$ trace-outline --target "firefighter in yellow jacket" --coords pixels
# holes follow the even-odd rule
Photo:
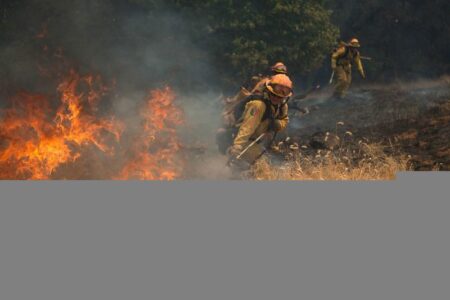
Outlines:
[[[343,98],[351,83],[352,70],[351,68],[353,63],[356,64],[358,71],[363,79],[365,79],[365,73],[361,61],[360,54],[358,50],[360,46],[358,39],[354,38],[347,44],[342,42],[337,49],[332,53],[331,60],[331,66],[334,73],[335,82],[334,91],[334,96],[337,98]]]
[[[287,69],[286,65],[282,62],[276,62],[270,69],[270,75],[268,76],[263,77],[259,77],[256,83],[251,91],[252,94],[258,93],[262,93],[264,91],[266,83],[270,80],[271,77],[276,75],[279,74],[283,74],[287,75]],[[255,79],[258,77],[256,76],[255,76],[251,79]]]
[[[247,97],[251,95],[258,94],[262,94],[266,88],[266,83],[274,76],[279,74],[283,74],[287,75],[287,68],[283,62],[278,62],[270,67],[270,75],[266,76],[259,75],[257,76],[253,76],[251,80],[252,84],[248,89],[246,87],[242,86],[239,92],[233,97],[224,99],[225,110],[224,119],[224,125],[231,125],[235,123],[234,116],[230,115],[229,112],[230,110],[234,109],[236,103],[237,104]]]
[[[280,131],[286,128],[289,120],[288,115],[288,109],[287,100],[292,94],[292,83],[289,77],[284,74],[277,74],[265,83],[265,88],[261,94],[254,94],[251,100],[246,103],[241,118],[237,121],[238,131],[232,145],[228,150],[231,159],[235,158],[254,140],[263,133],[267,133],[271,131],[276,132]],[[260,151],[261,147],[255,144],[255,146],[248,150],[248,158],[247,162],[252,163],[255,158]]]

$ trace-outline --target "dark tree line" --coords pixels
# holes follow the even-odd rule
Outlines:
[[[347,1],[329,1],[329,6],[333,11],[333,21],[341,30],[342,36],[347,38],[353,35],[359,36],[367,56],[374,56],[374,61],[368,65],[372,78],[386,81],[400,79],[409,79],[438,76],[450,72],[450,1],[442,0],[421,1],[417,0],[365,0],[361,1],[349,0]]]
[[[119,48],[115,53],[123,53],[124,58],[115,67],[131,65],[127,56],[139,62],[131,68],[141,75],[151,73],[164,80],[180,75],[176,83],[183,87],[200,86],[207,79],[214,79],[217,86],[234,87],[253,74],[267,70],[268,65],[279,60],[286,62],[292,74],[306,84],[312,81],[325,81],[329,75],[329,52],[339,40],[357,36],[360,40],[363,54],[372,57],[372,61],[365,64],[370,80],[385,81],[439,76],[450,72],[450,27],[449,22],[450,2],[446,0],[421,1],[415,0],[350,0],[346,1],[330,0],[252,0],[248,1],[230,0],[104,0],[100,1],[34,0],[2,0],[0,4],[0,60],[3,76],[8,76],[6,64],[11,61],[11,53],[4,49],[27,43],[40,29],[41,24],[46,22],[53,31],[55,40],[63,39],[75,56],[81,51],[80,59],[88,65],[95,64],[93,56],[107,66],[112,50],[102,48]],[[151,43],[164,48],[154,53],[168,64],[158,68],[143,52],[132,53],[134,49]],[[68,36],[64,28],[73,28],[73,36]],[[182,51],[195,48],[195,51]]]

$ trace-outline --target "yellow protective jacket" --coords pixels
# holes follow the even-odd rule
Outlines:
[[[270,79],[270,77],[263,77],[262,79],[258,81],[251,91],[252,94],[262,94],[265,88],[266,84]]]
[[[352,63],[355,63],[358,70],[362,77],[365,77],[365,74],[361,60],[359,51],[351,51],[348,47],[344,46],[340,46],[337,50],[332,53],[331,60],[331,66],[333,70],[338,66],[349,67],[351,67]]]
[[[286,128],[289,121],[288,114],[288,104],[273,105],[268,99],[266,93],[261,95],[261,100],[258,99],[249,101],[245,106],[245,108],[241,118],[238,122],[239,129],[233,143],[233,147],[240,148],[244,147],[248,143],[263,133],[269,131],[272,119],[277,120],[280,126],[280,131]]]

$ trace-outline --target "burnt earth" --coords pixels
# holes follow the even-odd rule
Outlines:
[[[355,89],[346,99],[340,100],[331,99],[327,94],[311,97],[306,101],[290,104],[290,128],[287,134],[290,138],[288,142],[299,146],[299,151],[307,153],[320,149],[325,150],[333,150],[340,146],[356,149],[361,141],[382,143],[385,147],[385,152],[403,153],[409,155],[412,169],[419,171],[439,170],[450,171],[450,84],[445,80],[431,82],[425,82],[410,84],[374,87]]]

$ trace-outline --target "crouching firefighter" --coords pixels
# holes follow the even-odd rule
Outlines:
[[[270,80],[270,78],[276,75],[281,74],[288,75],[288,73],[286,65],[282,62],[277,62],[272,66],[270,67],[270,71],[269,75],[263,77],[259,77],[255,76],[251,79],[256,79],[256,78],[260,79],[256,82],[251,90],[251,94],[255,94],[257,93],[262,94],[265,88],[266,83]]]
[[[262,141],[266,138],[272,136],[276,133],[286,128],[288,123],[288,107],[287,102],[292,93],[293,84],[287,75],[283,74],[279,74],[274,76],[266,82],[262,93],[258,93],[250,95],[235,106],[234,110],[228,112],[231,116],[224,118],[228,121],[233,119],[237,121],[226,124],[223,128],[219,129],[217,136],[217,141],[220,153],[228,155],[229,163],[243,167],[250,167],[265,151]]]
[[[238,93],[233,97],[224,99],[223,103],[225,104],[225,114],[222,115],[226,118],[231,117],[231,121],[225,121],[226,124],[231,123],[233,126],[236,120],[230,112],[234,110],[237,104],[241,103],[245,99],[249,96],[253,94],[262,94],[265,89],[266,83],[274,76],[279,74],[283,74],[287,75],[287,67],[282,62],[278,62],[270,67],[270,72],[266,77],[260,74],[257,76],[253,76],[250,81],[251,82],[248,86],[247,84],[242,85]]]

